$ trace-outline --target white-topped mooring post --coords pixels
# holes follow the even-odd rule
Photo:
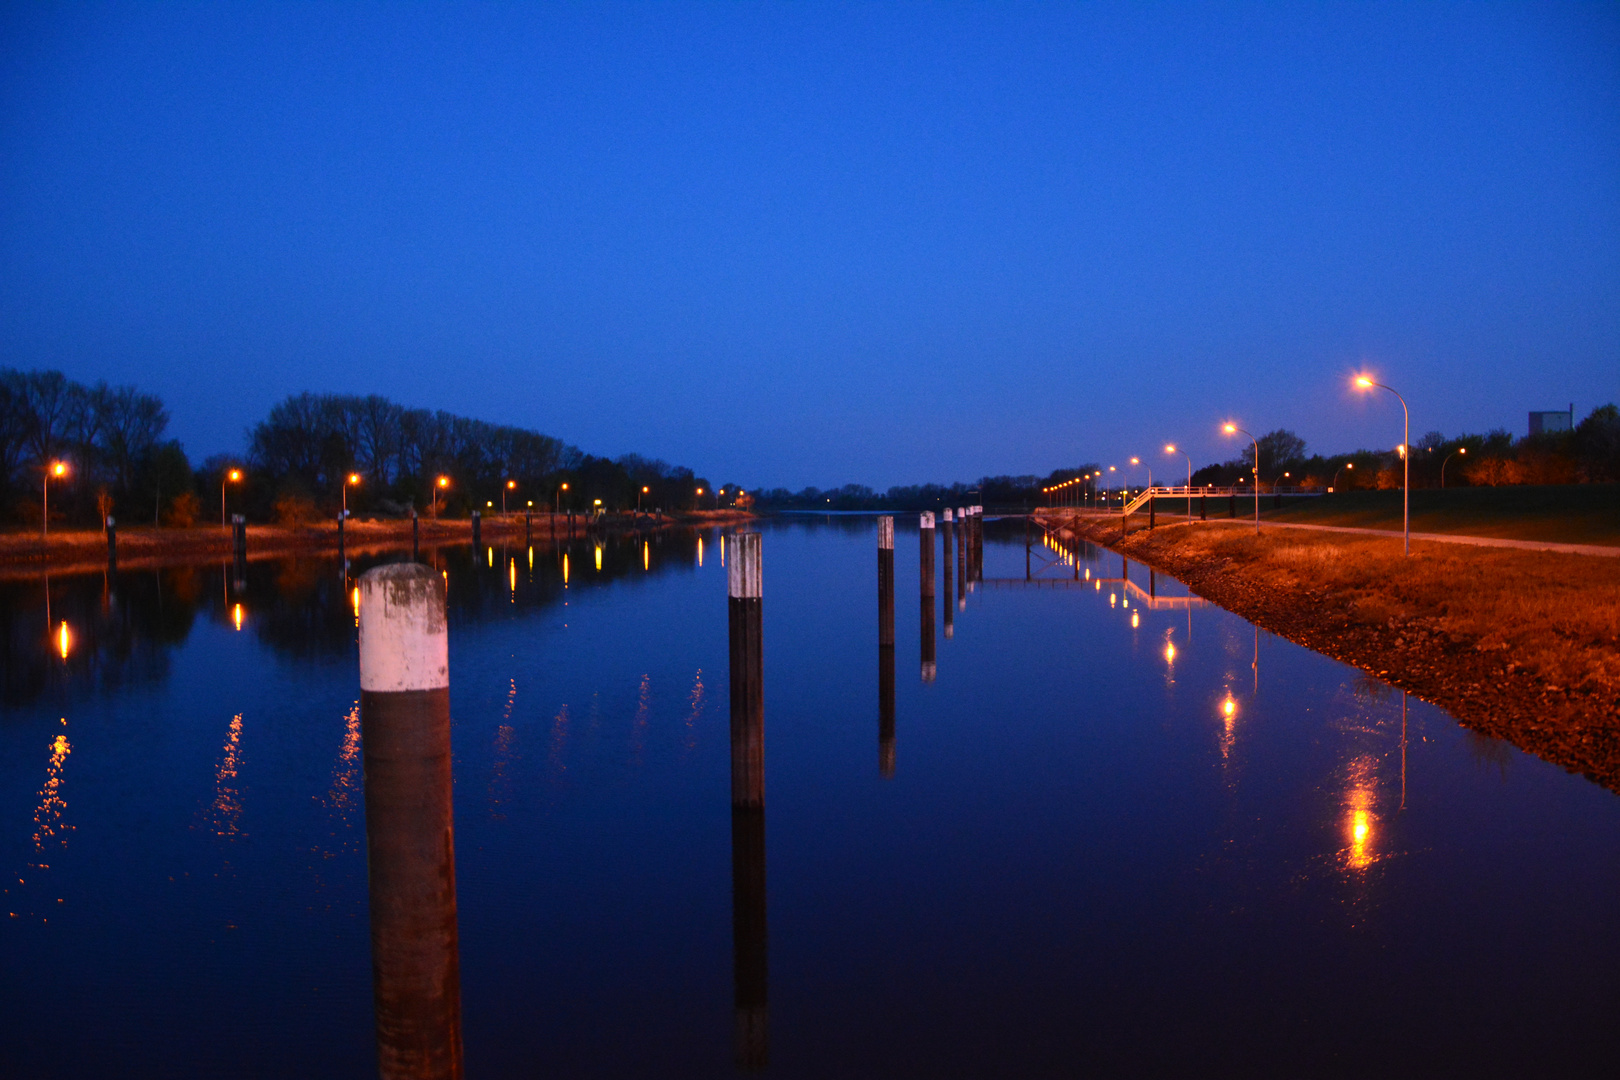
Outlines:
[[[766,1068],[769,1048],[766,882],[764,804],[762,604],[762,538],[760,533],[739,533],[726,538],[730,659],[730,719],[731,723],[735,1041],[735,1064],[748,1071]]]
[[[920,591],[921,668],[920,675],[923,682],[930,683],[936,679],[936,648],[934,610],[935,589],[934,576],[935,572],[934,549],[936,528],[934,515],[930,512],[922,512],[919,519]]]
[[[967,590],[966,583],[966,562],[968,549],[970,545],[966,508],[957,508],[956,514],[958,539],[957,550],[957,589],[959,610],[965,610]]]
[[[362,738],[374,995],[379,1072],[383,1078],[461,1078],[463,1070],[452,794],[447,633],[444,580],[428,567],[411,563],[377,567],[360,577],[359,645]]]
[[[894,648],[894,520],[892,516],[880,516],[878,522],[878,636],[880,648]]]
[[[944,629],[944,637],[948,640],[953,639],[954,627],[953,563],[953,550],[955,526],[952,509],[946,508],[943,512],[943,527],[940,531],[942,544],[942,577],[944,591],[942,609]]]

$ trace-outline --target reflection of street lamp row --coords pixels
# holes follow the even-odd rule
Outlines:
[[[1224,425],[1224,431],[1229,434],[1241,433],[1250,437],[1253,444],[1254,458],[1253,476],[1254,480],[1254,515],[1255,533],[1259,534],[1259,499],[1258,442],[1251,433],[1230,422]]]

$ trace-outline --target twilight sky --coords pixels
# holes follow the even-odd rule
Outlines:
[[[303,390],[368,393],[543,430],[597,453],[643,452],[748,486],[942,481],[1152,455],[1174,439],[1201,463],[1234,454],[1217,423],[1231,416],[1257,432],[1286,425],[1322,451],[1392,445],[1400,439],[1399,404],[1351,394],[1347,376],[1365,366],[1407,394],[1418,433],[1526,426],[1526,411],[1620,401],[1620,4],[253,4],[8,4],[0,9],[0,366],[58,367],[77,379],[133,382],[162,395],[192,458],[243,446],[243,430],[285,394]]]

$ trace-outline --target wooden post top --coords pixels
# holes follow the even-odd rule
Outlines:
[[[762,535],[756,532],[736,533],[726,538],[730,548],[730,557],[727,562],[728,580],[728,595],[734,599],[762,599]]]
[[[878,549],[883,550],[894,550],[894,518],[890,516],[879,516],[878,521]]]
[[[931,530],[935,528],[935,520],[933,512],[921,512],[919,522],[919,528],[927,530]]]

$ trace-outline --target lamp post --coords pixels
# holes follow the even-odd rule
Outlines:
[[[1178,449],[1174,444],[1166,444],[1165,453],[1180,453],[1186,461],[1187,467],[1187,484],[1186,488],[1187,508],[1187,520],[1190,527],[1192,523],[1191,504],[1191,467],[1190,456],[1183,451]]]
[[[1466,447],[1460,447],[1446,456],[1442,463],[1442,467],[1440,471],[1440,486],[1443,490],[1445,486],[1445,471],[1446,465],[1451,457],[1459,454],[1466,455],[1467,450]]]
[[[1403,440],[1402,447],[1403,469],[1403,554],[1410,555],[1409,511],[1410,443],[1409,435],[1410,431],[1409,410],[1403,396],[1391,387],[1363,375],[1355,378],[1355,386],[1361,389],[1382,388],[1394,394],[1403,406]]]
[[[1105,500],[1104,511],[1108,511],[1109,499],[1108,493],[1109,489],[1105,489]],[[1115,466],[1110,465],[1108,468],[1108,473],[1115,473],[1117,470]]]
[[[227,471],[222,479],[221,488],[221,517],[222,527],[228,527],[228,522],[226,516],[226,484],[240,482],[242,475],[241,470],[233,468]]]
[[[705,488],[697,487],[695,493],[697,498],[696,509],[701,510],[701,497],[704,493]]]
[[[637,514],[640,515],[642,508],[642,497],[650,492],[650,487],[643,485],[638,493],[637,504]]]
[[[563,481],[556,490],[554,496],[554,518],[560,514],[560,496],[562,492],[569,489],[569,484]]]
[[[1253,471],[1254,485],[1254,519],[1256,536],[1259,532],[1259,496],[1258,443],[1253,434],[1231,423],[1226,423],[1223,429],[1226,433],[1231,434],[1241,433],[1250,437],[1253,444],[1254,454],[1254,467]]]
[[[450,481],[448,477],[442,475],[437,477],[433,492],[432,515],[436,521],[438,511],[437,504],[438,494],[441,489],[447,489],[449,485]]]
[[[358,485],[361,481],[361,476],[357,473],[350,473],[346,478],[342,491],[343,496],[342,503],[342,514],[345,519],[347,516],[346,497],[347,493],[347,488],[352,485]]]
[[[506,498],[508,492],[515,490],[516,484],[515,480],[508,479],[503,488],[502,516],[506,516],[507,510]]]
[[[1353,462],[1348,462],[1338,468],[1334,475],[1333,482],[1330,486],[1330,490],[1337,491],[1337,481],[1342,472],[1348,469],[1353,471],[1354,466]]]
[[[42,499],[42,539],[48,535],[48,490],[49,480],[53,475],[59,479],[65,478],[69,471],[66,463],[58,459],[43,470]]]

